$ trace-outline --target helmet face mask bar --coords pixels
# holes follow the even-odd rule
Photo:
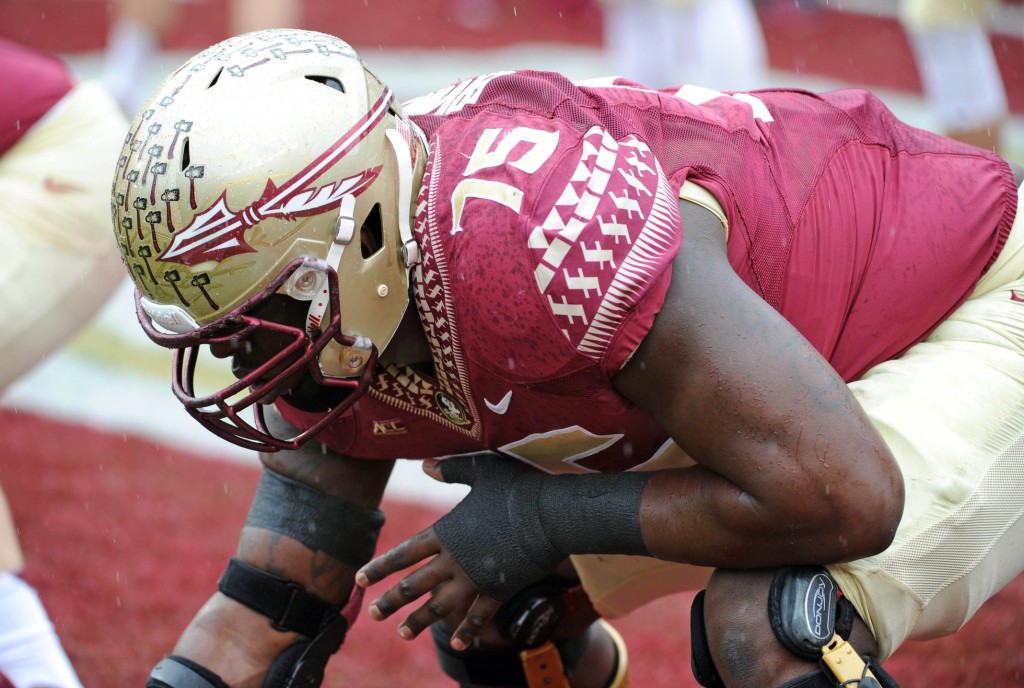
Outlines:
[[[295,448],[319,433],[354,403],[369,386],[378,352],[387,346],[409,308],[410,269],[420,255],[410,228],[415,195],[425,167],[426,142],[389,90],[368,70],[349,45],[332,36],[311,31],[275,29],[230,38],[194,56],[160,85],[132,123],[114,173],[111,202],[114,233],[126,267],[136,286],[136,310],[144,330],[156,343],[175,350],[172,388],[190,415],[214,433],[242,447],[263,451]],[[243,343],[255,345],[253,355],[235,350],[235,361],[255,359],[236,381],[215,392],[199,391],[199,354],[208,345],[214,355]],[[277,397],[312,416],[302,421],[303,431],[291,438],[274,437],[263,417],[264,407]],[[304,325],[298,324],[297,302],[308,304]],[[276,306],[288,303],[287,318],[270,315]],[[238,414],[252,408],[255,418],[249,423]]]
[[[301,258],[294,261],[274,280],[250,300],[218,321],[192,332],[171,333],[157,327],[148,313],[142,295],[136,290],[136,310],[142,327],[153,341],[175,350],[173,366],[172,389],[189,414],[214,434],[245,448],[267,452],[296,448],[317,434],[355,403],[368,387],[377,357],[376,346],[362,338],[343,335],[341,329],[337,273],[324,262],[311,258]],[[290,342],[230,385],[210,394],[196,396],[196,368],[202,347],[244,342],[260,331],[278,333],[290,338]],[[264,419],[264,407],[284,384],[300,373],[308,373],[316,383],[330,390],[347,391],[347,395],[320,417],[315,424],[292,438],[278,438],[270,432]],[[304,269],[321,271],[326,275],[331,317],[322,330],[310,333],[299,327],[257,317],[252,314],[284,286],[292,276]],[[320,370],[319,355],[332,340],[344,347],[370,350],[368,359],[359,377],[339,378],[324,376]],[[251,407],[254,415],[253,423],[245,421],[240,414]]]

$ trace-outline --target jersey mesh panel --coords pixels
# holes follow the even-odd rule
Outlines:
[[[1019,497],[1024,491],[1024,477],[1019,469],[1024,462],[1024,437],[1018,437],[991,465],[975,491],[957,510],[903,546],[883,556],[881,566],[911,587],[926,604],[949,585],[976,568],[1003,534],[1024,515],[1024,501]],[[949,548],[949,542],[956,542],[956,548]],[[957,537],[951,538],[949,531],[955,531]]]

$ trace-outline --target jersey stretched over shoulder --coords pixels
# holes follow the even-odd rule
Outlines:
[[[783,90],[728,94],[692,87],[656,91],[623,80],[582,85],[543,71],[483,75],[407,103],[406,109],[431,140],[427,169],[417,206],[416,235],[424,257],[414,272],[417,305],[433,351],[433,369],[384,367],[367,395],[320,438],[337,451],[357,457],[429,457],[491,448],[552,471],[624,470],[640,466],[672,445],[653,418],[618,395],[610,383],[644,338],[664,300],[674,258],[685,235],[677,206],[680,187],[688,179],[711,191],[727,216],[729,258],[741,279],[800,329],[846,380],[918,342],[966,297],[1003,242],[1015,211],[1015,190],[1008,165],[995,156],[901,124],[876,98],[860,90],[820,94]],[[302,425],[303,415],[284,406],[285,416]]]

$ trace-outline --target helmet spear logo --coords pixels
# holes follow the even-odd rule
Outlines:
[[[158,260],[190,266],[209,260],[220,262],[231,256],[256,251],[245,241],[244,233],[267,217],[279,217],[287,220],[321,213],[337,206],[344,195],[358,195],[371,185],[381,171],[380,166],[371,168],[336,182],[321,186],[316,185],[317,180],[372,131],[387,113],[392,99],[391,91],[386,89],[371,109],[339,139],[305,167],[278,187],[268,178],[262,195],[257,201],[239,211],[232,210],[227,203],[226,190],[208,207],[195,215],[187,227],[175,234]]]

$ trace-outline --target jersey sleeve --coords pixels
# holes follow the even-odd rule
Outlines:
[[[427,282],[430,275],[447,276],[447,290],[456,292],[462,337],[480,342],[473,354],[511,381],[548,380],[586,368],[598,369],[607,379],[619,371],[648,332],[663,301],[673,261],[682,239],[677,193],[647,139],[658,133],[640,126],[633,106],[617,108],[566,80],[543,72],[489,75],[483,85],[461,87],[457,110],[430,101],[431,115],[421,103],[417,122],[432,134],[427,233],[419,235],[431,263],[423,272],[426,294],[435,293]]]
[[[683,239],[678,204],[659,163],[647,145],[633,134],[615,140],[607,130],[596,125],[584,133],[556,168],[545,178],[526,219],[533,274],[537,288],[559,330],[577,352],[599,364],[606,375],[612,376],[624,365],[649,330],[662,303],[670,276],[670,265]]]

